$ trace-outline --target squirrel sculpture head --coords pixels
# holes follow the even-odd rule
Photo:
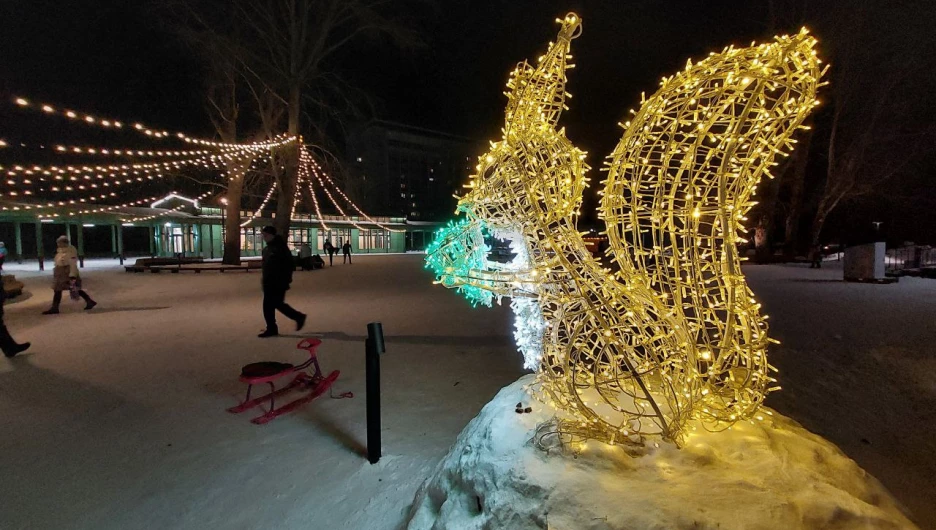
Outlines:
[[[491,150],[480,157],[476,172],[468,186],[472,190],[460,200],[458,211],[480,219],[495,229],[514,230],[521,224],[544,220],[555,221],[577,217],[587,179],[583,176],[589,168],[584,161],[586,153],[578,149],[566,138],[564,129],[557,129],[566,98],[572,96],[565,91],[566,78],[565,71],[574,66],[568,63],[571,40],[581,34],[581,19],[573,12],[556,21],[561,25],[556,43],[551,43],[546,54],[540,57],[535,67],[525,61],[518,64],[511,74],[508,84],[506,117],[501,141],[491,143]]]

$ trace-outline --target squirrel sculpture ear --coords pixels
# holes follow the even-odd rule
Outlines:
[[[511,131],[518,132],[546,126],[556,128],[562,111],[565,107],[564,101],[569,94],[565,91],[566,77],[564,71],[575,66],[568,63],[571,40],[578,37],[582,32],[581,19],[573,13],[569,13],[565,18],[556,20],[561,24],[556,43],[550,43],[547,53],[539,58],[535,68],[525,61],[518,64],[511,74],[507,86],[509,90],[505,122],[505,130],[509,136]]]

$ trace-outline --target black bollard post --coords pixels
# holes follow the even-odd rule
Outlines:
[[[382,327],[380,322],[368,323],[368,336],[366,340],[366,397],[367,419],[367,447],[368,459],[371,464],[377,463],[381,455],[380,382],[380,362],[379,355],[385,351]]]

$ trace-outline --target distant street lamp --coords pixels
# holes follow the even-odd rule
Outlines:
[[[225,211],[228,204],[228,199],[225,197],[220,197],[220,203],[222,204],[221,213],[222,220],[221,233],[222,242],[224,241],[225,235]]]

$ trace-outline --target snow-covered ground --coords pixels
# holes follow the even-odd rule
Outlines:
[[[9,361],[0,357],[0,528],[199,528],[393,529],[402,522],[417,489],[471,418],[503,387],[520,377],[522,359],[513,349],[509,309],[474,309],[455,294],[432,284],[419,256],[355,256],[355,264],[297,274],[288,301],[311,316],[304,334],[323,336],[322,368],[342,370],[335,391],[354,391],[354,399],[320,398],[299,411],[264,426],[251,425],[248,416],[225,413],[244,391],[236,378],[241,365],[259,360],[302,361],[295,337],[262,340],[254,337],[262,327],[258,273],[128,274],[105,267],[88,268],[84,273],[85,285],[102,304],[88,315],[66,299],[62,316],[40,317],[51,296],[49,275],[6,268],[26,283],[26,294],[6,307],[6,321],[16,339],[33,341],[31,352]],[[889,488],[923,529],[936,526],[936,325],[936,280],[905,278],[895,285],[865,285],[840,283],[841,269],[810,270],[805,266],[750,266],[745,271],[771,317],[772,335],[784,342],[770,352],[785,390],[771,395],[769,405],[835,443]],[[373,467],[361,456],[365,439],[363,341],[367,321],[383,321],[389,352],[383,357],[384,459]]]
[[[575,454],[558,446],[554,436],[543,441],[549,454],[530,441],[543,439],[538,431],[560,412],[550,405],[534,404],[530,413],[516,414],[516,403],[530,404],[531,396],[527,388],[535,379],[529,374],[501,391],[459,435],[458,440],[417,495],[407,528],[411,530],[537,530],[541,529],[610,530],[665,529],[670,530],[806,530],[825,529],[910,530],[914,528],[881,485],[832,444],[765,406],[756,420],[736,423],[732,428],[715,434],[699,429],[688,434],[682,448],[663,442],[627,450],[597,442],[586,442]]]
[[[811,431],[830,440],[886,486],[912,513],[912,518],[921,528],[936,529],[936,334],[936,280],[905,277],[895,284],[885,285],[843,283],[841,267],[827,262],[821,270],[809,269],[807,265],[745,267],[745,275],[770,316],[771,335],[783,343],[769,350],[769,359],[780,371],[778,378],[784,390],[771,394],[767,405],[796,420]]]

